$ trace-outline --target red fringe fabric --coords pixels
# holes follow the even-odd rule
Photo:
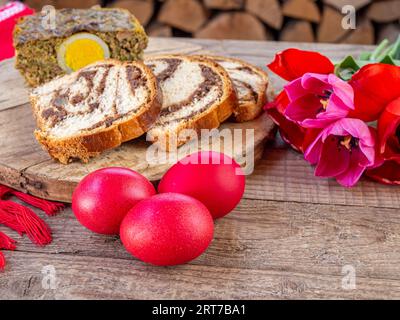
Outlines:
[[[16,190],[14,190],[8,187],[0,185],[0,200],[5,195],[14,195],[22,201],[26,203],[44,211],[47,215],[52,216],[56,214],[60,211],[65,208],[65,205],[59,202],[55,202],[49,201],[32,196]]]
[[[27,207],[9,200],[3,200],[9,196],[15,196],[22,201],[28,204],[40,209],[50,216],[54,215],[64,208],[64,204],[56,202],[52,202],[45,200],[17,191],[6,186],[0,185],[0,223],[19,233],[21,235],[26,234],[31,241],[35,244],[41,246],[48,244],[52,241],[51,231],[47,224],[42,219],[38,217],[34,211]],[[0,231],[0,249],[11,250],[15,250],[15,241]],[[3,254],[0,250],[0,270],[4,269],[5,263],[5,259]]]
[[[34,243],[40,246],[46,245],[52,241],[51,232],[49,228],[45,222],[41,219],[30,209],[24,206],[14,202],[6,200],[2,200],[4,201],[0,201],[0,222],[21,234],[26,233],[30,240]]]
[[[15,250],[16,247],[15,244],[16,241],[9,237],[5,234],[1,232],[0,233],[0,249],[13,250]],[[0,270],[4,270],[5,264],[6,262],[3,254],[0,250]]]

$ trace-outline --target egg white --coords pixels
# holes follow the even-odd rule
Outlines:
[[[78,33],[71,36],[64,41],[57,50],[57,60],[58,64],[66,73],[70,73],[75,72],[66,64],[65,59],[65,54],[67,49],[70,44],[77,40],[82,39],[87,39],[92,40],[98,43],[101,47],[104,53],[104,59],[110,58],[110,52],[108,46],[102,39],[95,35],[88,33],[82,32],[84,33]]]

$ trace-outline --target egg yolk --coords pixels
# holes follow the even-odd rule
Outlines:
[[[66,49],[65,54],[65,61],[66,65],[74,71],[81,69],[87,65],[105,58],[104,50],[103,50],[102,46],[95,41],[90,39],[78,39],[69,44]]]

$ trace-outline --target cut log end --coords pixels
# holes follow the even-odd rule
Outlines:
[[[281,8],[278,0],[246,0],[246,10],[250,13],[254,15],[269,26],[277,30],[281,29],[283,21],[283,17]]]
[[[158,17],[158,21],[167,25],[174,27],[183,31],[191,33],[195,32],[205,23],[207,19],[207,15],[205,9],[199,1],[195,0],[169,0],[161,7],[160,13]]]
[[[129,10],[139,21],[142,25],[146,26],[149,22],[153,14],[154,10],[154,0],[118,0],[112,3],[108,6],[115,8],[123,8]]]
[[[281,33],[280,38],[281,41],[298,42],[314,42],[315,39],[312,27],[310,22],[304,21],[290,21],[284,28]]]
[[[224,39],[261,40],[271,40],[272,36],[260,21],[252,15],[247,13],[224,13],[219,15],[212,20],[202,29],[195,33],[195,38]]]
[[[308,21],[317,23],[321,20],[319,9],[314,0],[289,0],[284,3],[282,10],[283,15],[289,17]]]
[[[212,9],[227,10],[238,9],[242,9],[244,5],[244,0],[204,0],[204,3],[207,8]]]

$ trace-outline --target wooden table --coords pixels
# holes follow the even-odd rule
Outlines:
[[[284,146],[278,144],[269,146],[254,173],[248,177],[245,195],[238,207],[227,217],[216,222],[215,238],[206,253],[187,265],[163,268],[150,266],[136,260],[126,253],[117,237],[109,237],[93,234],[79,225],[70,209],[55,217],[44,217],[53,230],[54,242],[46,247],[36,247],[25,237],[21,238],[0,225],[0,230],[18,239],[18,249],[14,252],[4,252],[8,262],[5,272],[0,274],[0,299],[59,299],[82,298],[143,299],[203,299],[360,298],[400,298],[400,203],[399,188],[383,186],[367,180],[361,181],[357,187],[347,190],[332,180],[313,178],[313,170],[298,154]],[[265,42],[191,40],[151,40],[169,43],[172,51],[194,53],[211,51],[216,53],[239,57],[262,67],[273,58],[275,52],[291,46],[320,51],[333,59],[339,59],[347,54],[357,53],[367,48],[359,46],[335,45],[296,44]],[[49,286],[44,273],[54,268],[56,274],[54,287]],[[279,89],[283,83],[271,74],[273,84]]]

